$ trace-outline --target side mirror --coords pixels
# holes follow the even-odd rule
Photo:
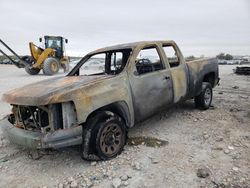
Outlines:
[[[42,38],[39,38],[39,42],[42,42]]]
[[[68,39],[65,39],[65,43],[68,43]]]

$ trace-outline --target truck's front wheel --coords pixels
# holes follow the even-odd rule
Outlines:
[[[201,93],[197,96],[196,96],[194,100],[195,100],[195,106],[200,109],[205,110],[209,108],[211,104],[213,95],[212,87],[210,83],[206,82],[203,82],[202,85],[202,89]]]
[[[83,152],[87,150],[88,154],[92,154],[96,155],[99,159],[103,160],[107,160],[115,157],[121,153],[126,142],[126,129],[125,124],[122,118],[117,115],[113,113],[108,111],[103,111],[105,112],[100,112],[93,117],[89,119],[89,123],[87,123],[87,127],[83,127]],[[88,158],[88,155],[83,156],[84,159],[95,160],[95,158]],[[87,141],[86,139],[87,136]]]

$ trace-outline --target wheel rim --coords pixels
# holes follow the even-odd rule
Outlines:
[[[104,155],[105,154],[107,156],[112,156],[116,154],[120,149],[122,142],[122,131],[119,125],[117,124],[110,124],[104,128],[101,135],[100,140],[100,148]]]
[[[51,70],[54,72],[56,72],[58,67],[56,62],[52,62],[51,65]]]
[[[206,105],[209,105],[211,101],[212,95],[211,91],[208,87],[205,91],[204,97],[204,101]]]

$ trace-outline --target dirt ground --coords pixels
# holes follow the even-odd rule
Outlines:
[[[129,134],[130,144],[125,146],[123,153],[113,160],[102,162],[91,162],[85,161],[80,158],[78,147],[73,147],[50,151],[32,151],[10,144],[0,131],[0,187],[101,187],[134,187],[138,188],[149,187],[238,187],[250,187],[250,76],[237,76],[233,72],[234,65],[222,65],[220,71],[221,85],[214,89],[213,107],[206,111],[196,110],[191,100],[162,112],[130,130]],[[9,65],[0,65],[0,96],[6,91],[25,84],[49,78],[43,75],[29,76],[22,69],[18,69]],[[0,117],[3,118],[10,110],[9,105],[1,102],[0,111]],[[159,145],[162,143],[153,139],[159,139],[165,141],[165,145],[151,147],[149,143],[154,142]],[[139,141],[134,137],[139,137]],[[63,76],[62,72],[59,76]]]

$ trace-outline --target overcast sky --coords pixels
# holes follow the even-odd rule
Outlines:
[[[185,56],[192,55],[200,55],[213,56],[221,52],[231,53],[235,55],[250,55],[250,0],[176,0],[172,1],[168,0],[111,0],[45,0],[41,1],[27,0],[0,0],[0,38],[8,44],[20,54],[29,54],[28,42],[32,41],[39,45],[38,37],[45,35],[61,35],[69,39],[67,50],[68,55],[82,55],[97,48],[115,44],[144,40],[158,40],[171,39],[177,41]]]

